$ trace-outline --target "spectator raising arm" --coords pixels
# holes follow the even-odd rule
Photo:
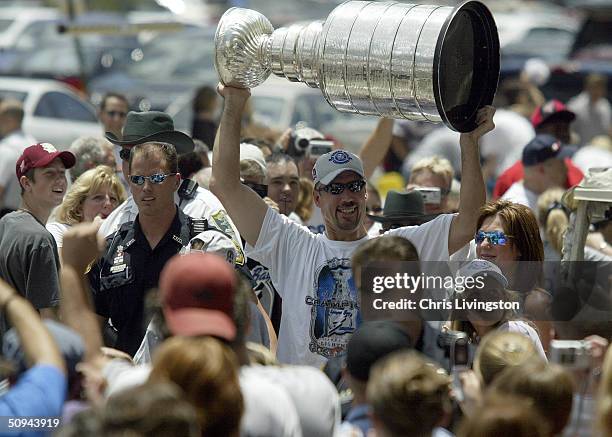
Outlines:
[[[63,264],[60,272],[61,290],[60,312],[62,320],[66,325],[78,332],[82,336],[85,347],[84,362],[90,362],[96,358],[102,356],[101,349],[103,342],[100,326],[97,317],[92,308],[91,300],[86,291],[88,287],[85,282],[86,278],[84,273],[89,263],[98,258],[104,242],[102,238],[98,236],[99,222],[95,221],[76,225],[64,233],[63,246]]]
[[[480,207],[486,202],[486,189],[480,164],[479,141],[482,136],[494,129],[493,116],[495,112],[495,107],[487,106],[478,110],[477,121],[477,127],[469,133],[462,133],[460,137],[461,157],[461,172],[462,176],[460,194],[459,212],[453,219],[450,230],[448,244],[449,254],[453,254],[460,249],[474,237]]]
[[[370,179],[376,168],[383,160],[388,151],[392,141],[392,136],[394,121],[393,119],[385,118],[380,118],[375,129],[361,149],[359,155],[363,162],[365,176],[367,180]]]
[[[214,145],[212,173],[210,184],[210,189],[221,201],[242,236],[250,245],[255,246],[268,208],[265,202],[252,190],[240,182],[239,150],[240,144],[241,119],[250,93],[249,89],[240,89],[227,86],[219,85],[217,90],[225,99],[225,104]]]
[[[28,362],[31,366],[40,365],[49,365],[54,367],[64,374],[66,373],[65,363],[53,338],[43,323],[40,316],[30,303],[19,295],[7,283],[0,279],[0,307],[4,312],[18,333],[25,356]]]

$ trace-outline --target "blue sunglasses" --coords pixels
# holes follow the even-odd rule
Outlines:
[[[130,175],[129,178],[132,183],[136,185],[144,185],[145,181],[148,180],[153,184],[159,185],[163,183],[167,178],[167,177],[176,175],[176,173],[165,174],[161,173],[157,173],[150,176],[134,175]]]
[[[513,238],[511,236],[507,236],[503,231],[494,231],[488,232],[482,231],[478,231],[475,236],[475,242],[480,245],[485,239],[489,240],[490,244],[495,245],[506,245],[509,238]]]

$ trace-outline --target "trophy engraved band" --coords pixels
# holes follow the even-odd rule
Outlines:
[[[387,2],[348,1],[335,8],[325,20],[293,25],[274,30],[269,21],[256,11],[232,7],[221,18],[215,36],[215,65],[222,84],[250,89],[260,84],[272,73],[321,90],[328,103],[339,111],[411,120],[442,121],[453,130],[467,132],[474,129],[477,109],[492,102],[499,76],[499,41],[493,16],[484,4],[470,0],[455,7]]]

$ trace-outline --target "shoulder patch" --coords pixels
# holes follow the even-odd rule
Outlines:
[[[225,211],[219,210],[211,215],[211,219],[214,223],[217,228],[226,234],[230,236],[234,245],[236,249],[236,257],[235,264],[240,265],[245,265],[245,257],[243,252],[236,238],[238,238],[230,224],[228,217]]]

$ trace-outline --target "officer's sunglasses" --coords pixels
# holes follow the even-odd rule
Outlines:
[[[322,186],[317,190],[327,192],[333,195],[338,195],[342,193],[346,187],[352,192],[357,193],[361,192],[366,185],[366,182],[363,180],[356,180],[351,182],[343,184],[344,183],[331,183],[327,185]]]
[[[476,244],[480,244],[486,239],[488,239],[491,245],[506,245],[508,241],[513,236],[507,236],[504,232],[500,231],[484,232],[486,231],[478,231],[475,236],[475,240]]]
[[[150,176],[134,175],[130,175],[129,178],[132,183],[136,185],[144,185],[145,181],[148,180],[153,184],[157,185],[161,184],[170,176],[174,176],[178,173],[162,174],[164,173],[158,173]]]

